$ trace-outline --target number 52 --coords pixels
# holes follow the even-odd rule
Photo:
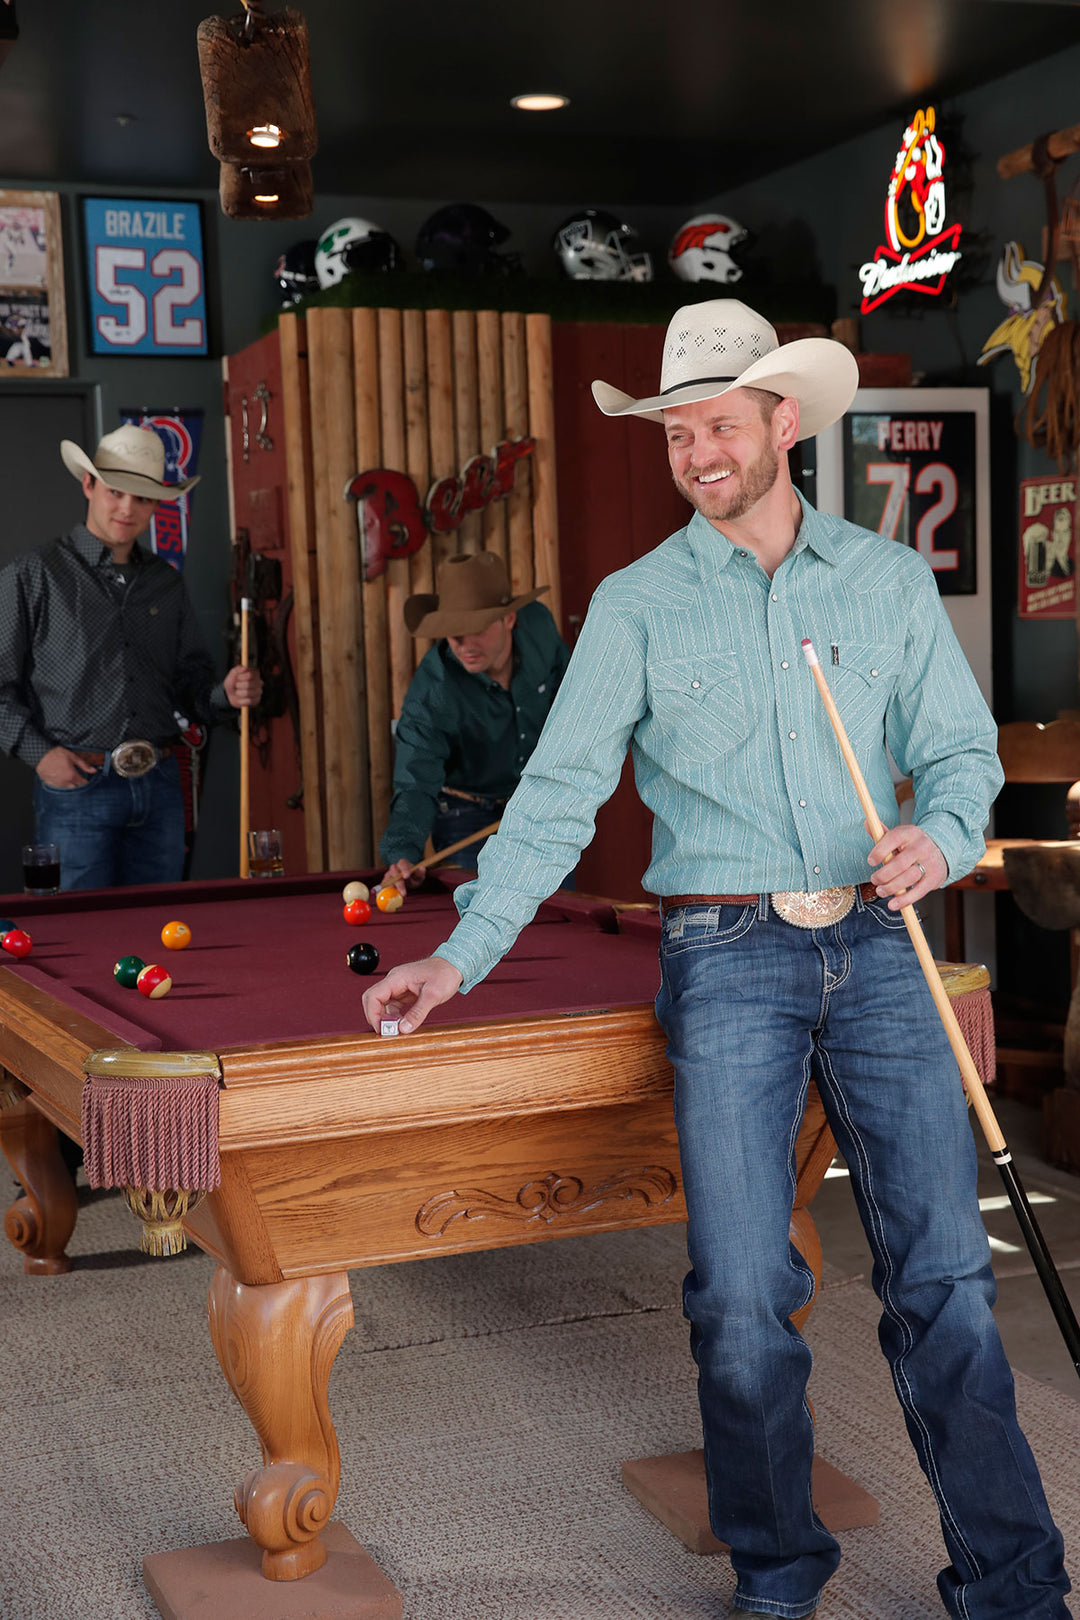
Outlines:
[[[95,257],[95,288],[103,300],[124,310],[124,315],[98,314],[94,324],[102,339],[111,345],[128,347],[136,345],[146,336],[152,315],[154,345],[162,347],[202,348],[204,341],[204,321],[196,315],[177,320],[175,312],[195,303],[203,291],[200,261],[186,248],[163,248],[154,254],[149,265],[150,275],[162,282],[149,300],[141,287],[131,280],[119,280],[119,272],[146,272],[148,259],[144,248],[97,246]],[[179,272],[179,281],[172,279]]]

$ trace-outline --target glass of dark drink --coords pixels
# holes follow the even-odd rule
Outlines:
[[[24,884],[24,892],[34,896],[54,895],[60,892],[60,852],[57,843],[44,842],[22,845],[22,857]]]
[[[249,873],[251,877],[268,878],[284,875],[284,867],[281,832],[275,828],[265,830],[252,830],[248,832]]]

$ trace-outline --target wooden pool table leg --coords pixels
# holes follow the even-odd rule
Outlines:
[[[225,1376],[252,1423],[262,1447],[264,1466],[247,1474],[235,1493],[236,1508],[252,1539],[262,1548],[262,1572],[269,1580],[292,1581],[314,1572],[325,1563],[328,1551],[318,1535],[330,1519],[340,1480],[340,1452],[328,1407],[328,1375],[344,1336],[353,1323],[353,1309],[346,1271],[258,1286],[239,1284],[224,1267],[218,1267],[209,1289],[208,1314],[212,1342]]]
[[[0,1146],[26,1192],[5,1213],[4,1229],[11,1243],[22,1252],[25,1273],[55,1275],[69,1272],[72,1263],[64,1251],[74,1229],[78,1211],[75,1184],[59,1150],[57,1128],[41,1114],[27,1096],[13,1102],[14,1091],[9,1080],[0,1109]]]

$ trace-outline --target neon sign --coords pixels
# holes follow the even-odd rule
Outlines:
[[[934,296],[942,292],[948,275],[962,257],[959,244],[962,227],[959,222],[946,226],[945,150],[935,131],[936,115],[933,107],[918,111],[906,130],[890,176],[885,207],[886,243],[877,246],[873,260],[863,264],[859,271],[863,292],[860,311],[867,314],[900,291],[915,291]]]

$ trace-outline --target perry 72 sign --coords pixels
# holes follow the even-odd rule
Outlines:
[[[196,356],[208,354],[205,280],[200,205],[196,202],[87,197],[82,199],[88,294],[89,347],[92,354],[155,356]]]

